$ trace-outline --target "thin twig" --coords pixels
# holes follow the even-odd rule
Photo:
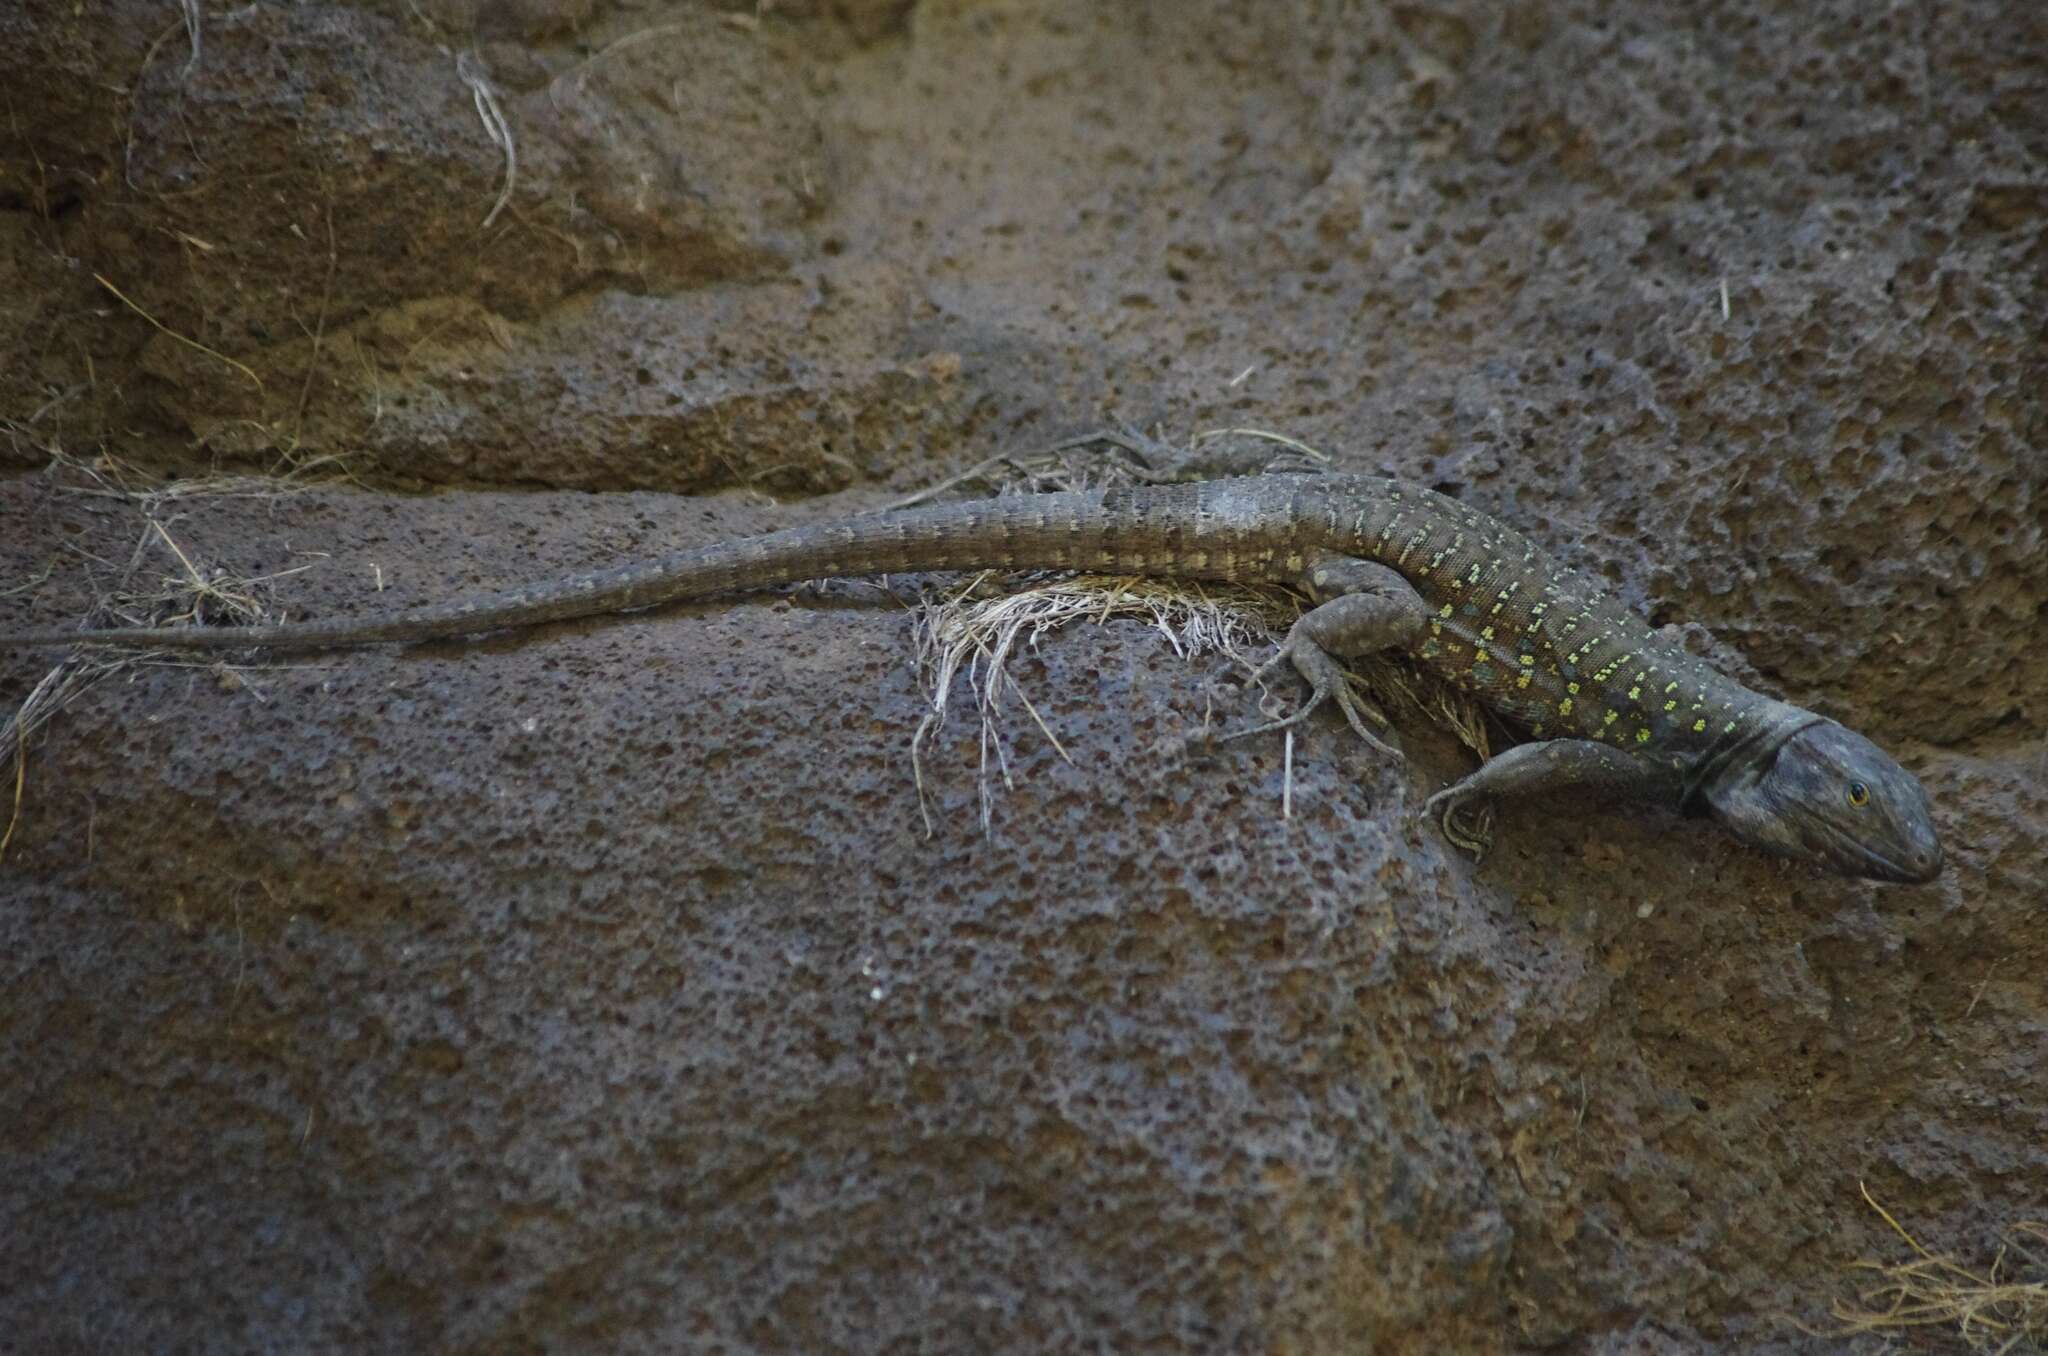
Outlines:
[[[331,198],[325,209],[325,221],[328,244],[328,268],[312,336],[312,348],[295,408],[291,441],[295,449],[302,439],[303,419],[313,377],[318,367],[324,336],[324,329],[338,266],[338,252],[332,216]]]
[[[1933,1258],[1931,1254],[1875,1199],[1864,1182],[1859,1178],[1859,1190],[1866,1203],[1910,1246],[1924,1258]]]
[[[1283,783],[1282,816],[1283,820],[1291,819],[1292,805],[1294,738],[1294,730],[1290,728],[1283,732]]]
[[[185,24],[188,30],[191,50],[190,55],[180,78],[188,79],[201,59],[202,49],[200,0],[180,0]]]
[[[19,823],[24,799],[27,752],[27,735],[25,726],[17,723],[16,734],[15,780],[12,811],[6,830],[0,834],[0,862],[4,862],[7,849]]]
[[[265,385],[259,376],[246,365],[199,342],[169,328],[129,298],[103,275],[95,273],[93,278],[118,299],[158,330],[173,339],[236,369],[248,378],[261,392]]]
[[[456,54],[457,75],[471,90],[474,103],[488,137],[503,153],[505,161],[505,181],[496,201],[482,222],[480,229],[488,229],[510,200],[516,184],[517,166],[516,147],[512,129],[499,104],[478,56],[473,50]]]
[[[1290,448],[1306,457],[1312,462],[1325,464],[1331,461],[1330,455],[1295,438],[1275,432],[1247,427],[1222,427],[1198,432],[1190,440],[1190,447],[1197,447],[1206,442],[1225,437],[1239,436],[1277,443]]]
[[[4,590],[0,590],[0,599],[30,592],[38,587],[52,576],[54,567],[46,564],[40,573],[17,586]]]
[[[629,46],[660,36],[684,30],[693,26],[685,23],[673,23],[649,27],[619,38],[551,81],[549,87],[550,100],[560,107],[558,92],[563,83],[573,78],[580,89],[596,65]]]
[[[174,17],[161,31],[146,50],[137,71],[132,89],[127,134],[124,146],[124,181],[131,190],[142,192],[142,188],[135,180],[132,169],[135,145],[136,119],[135,103],[139,102],[142,83],[151,64],[160,48],[177,31],[183,19]]]

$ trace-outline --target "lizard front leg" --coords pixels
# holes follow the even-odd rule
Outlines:
[[[1385,650],[1412,648],[1426,626],[1429,609],[1411,584],[1396,571],[1374,562],[1343,556],[1324,556],[1310,563],[1299,583],[1319,604],[1295,622],[1276,655],[1254,673],[1254,682],[1281,663],[1290,662],[1312,689],[1308,700],[1291,715],[1223,736],[1228,740],[1287,729],[1305,720],[1326,701],[1334,700],[1357,735],[1370,746],[1398,761],[1404,755],[1375,736],[1366,726],[1365,716],[1387,723],[1350,689],[1338,656],[1356,656]]]
[[[1457,828],[1454,818],[1466,803],[1478,797],[1531,794],[1576,786],[1624,792],[1641,799],[1664,798],[1675,805],[1681,792],[1681,774],[1664,762],[1640,757],[1604,743],[1580,739],[1557,739],[1517,745],[1492,758],[1465,777],[1431,796],[1422,807],[1425,815],[1440,813],[1445,838],[1480,858],[1486,842]]]

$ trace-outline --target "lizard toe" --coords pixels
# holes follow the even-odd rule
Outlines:
[[[1405,755],[1401,750],[1380,739],[1366,726],[1365,717],[1369,716],[1384,729],[1391,726],[1384,715],[1358,695],[1347,678],[1339,675],[1333,695],[1353,731],[1361,741],[1396,763],[1405,763]]]
[[[1444,839],[1472,856],[1475,863],[1482,861],[1492,841],[1493,806],[1488,802],[1478,808],[1476,823],[1467,828],[1465,811],[1475,797],[1460,784],[1455,784],[1432,795],[1425,801],[1422,814],[1439,818]]]

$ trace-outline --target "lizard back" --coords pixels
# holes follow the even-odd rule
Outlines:
[[[1575,736],[1605,742],[1648,756],[1666,756],[1680,768],[1715,749],[1739,742],[1776,717],[1778,704],[1738,684],[1651,628],[1587,575],[1564,566],[1520,532],[1488,515],[1436,492],[1397,480],[1333,477],[1332,499],[1359,504],[1349,527],[1348,553],[1390,566],[1412,583],[1430,609],[1429,634],[1414,653],[1417,661],[1541,737]]]

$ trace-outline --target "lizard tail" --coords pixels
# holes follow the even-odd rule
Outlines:
[[[909,509],[796,528],[659,556],[614,569],[392,614],[257,626],[43,630],[0,635],[0,649],[87,643],[195,650],[259,648],[305,650],[418,641],[514,628],[810,579],[924,570],[1043,568],[1131,570],[1156,575],[1244,580],[1276,577],[1258,557],[1257,492],[1218,497],[1226,482],[1038,495]]]

